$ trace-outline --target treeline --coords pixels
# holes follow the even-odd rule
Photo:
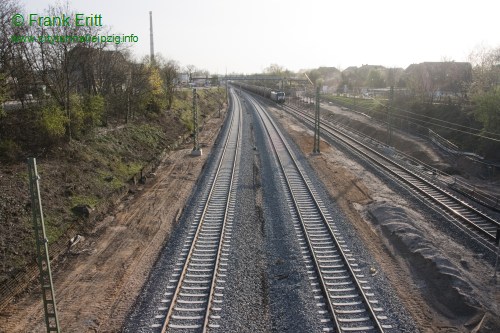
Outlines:
[[[84,138],[94,132],[97,127],[119,122],[125,123],[139,119],[158,117],[162,111],[172,108],[175,94],[175,84],[180,68],[176,61],[167,61],[156,55],[153,63],[147,56],[139,62],[133,59],[125,44],[106,43],[87,41],[76,43],[49,43],[40,41],[28,42],[13,42],[12,36],[68,36],[107,35],[106,27],[43,26],[33,25],[15,26],[12,22],[13,14],[24,12],[15,0],[1,0],[0,5],[0,160],[16,160],[22,151],[37,152],[59,143]],[[72,10],[62,5],[48,7],[46,16],[56,16],[62,13],[72,16]],[[194,72],[194,65],[188,68]]]
[[[376,65],[353,66],[342,70],[332,67],[322,67],[304,72],[310,80],[323,88],[321,92],[331,96],[342,96],[351,98],[353,106],[361,107],[361,98],[372,98],[376,101],[372,116],[378,117],[382,120],[387,121],[389,107],[392,111],[391,116],[401,120],[400,125],[410,129],[412,125],[420,131],[431,129],[458,145],[462,149],[476,153],[496,162],[500,161],[500,47],[494,48],[479,47],[471,53],[467,62],[458,62],[447,60],[439,62],[426,62],[411,65],[407,68],[388,68]],[[314,91],[302,85],[295,85],[291,82],[284,87],[288,96],[304,95],[304,88],[307,96],[313,98]],[[303,74],[295,74],[277,65],[271,65],[265,72],[274,75],[305,78]]]

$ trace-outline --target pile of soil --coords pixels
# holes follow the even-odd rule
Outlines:
[[[489,263],[482,259],[481,255],[465,248],[451,236],[436,226],[432,216],[427,213],[419,211],[419,205],[414,205],[412,197],[395,192],[384,180],[340,150],[324,141],[320,142],[321,155],[310,155],[313,145],[313,133],[294,118],[281,111],[274,109],[276,116],[303,152],[328,190],[332,198],[341,208],[363,240],[366,247],[377,261],[377,265],[389,279],[393,288],[423,332],[498,332],[500,328],[500,286],[491,280],[493,269]],[[404,146],[407,154],[412,155],[412,146],[418,154],[425,154],[427,161],[442,162],[438,153],[432,151],[431,147],[417,139],[413,144],[408,143]],[[405,141],[412,142],[413,138],[407,137]]]

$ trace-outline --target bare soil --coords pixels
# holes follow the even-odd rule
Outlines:
[[[54,268],[54,278],[61,330],[65,332],[119,332],[126,316],[146,280],[159,252],[169,237],[202,169],[222,122],[220,118],[212,118],[206,122],[199,136],[204,151],[201,157],[190,157],[191,147],[187,146],[172,152],[164,158],[156,172],[150,175],[145,185],[140,185],[130,190],[128,195],[88,234],[67,251]],[[32,287],[0,312],[0,332],[44,332],[43,310],[38,285],[34,283]]]
[[[392,190],[378,177],[338,149],[323,141],[320,144],[321,155],[312,155],[313,133],[292,117],[274,108],[277,118],[287,130],[306,156],[333,198],[349,219],[367,248],[377,261],[377,269],[381,269],[388,278],[393,288],[415,320],[422,332],[497,332],[500,328],[500,287],[492,278],[494,269],[477,255],[457,244],[455,240],[435,227],[425,214],[416,210],[410,201]],[[412,154],[410,147],[414,147],[419,155],[434,163],[443,163],[439,155],[428,145],[418,140],[411,144],[412,138],[405,137],[405,145],[408,154]],[[386,226],[375,218],[376,210],[381,208],[387,212],[398,208],[404,216],[398,220],[394,234],[386,232],[386,227],[393,222],[388,214],[382,215],[382,220],[386,219]],[[413,237],[409,240],[404,237],[413,233],[424,236],[416,241]],[[444,289],[436,291],[436,285]],[[404,227],[403,231],[396,229]]]
[[[484,192],[500,198],[500,174],[494,174],[494,172],[486,172],[485,167],[464,156],[452,158],[432,144],[429,141],[415,135],[410,134],[399,129],[393,129],[390,145],[399,151],[403,152],[424,163],[456,177],[460,180],[470,184]],[[363,114],[351,111],[343,110],[337,106],[333,106],[322,104],[322,115],[327,119],[334,122],[340,122],[384,143],[388,142],[387,126],[370,118]],[[485,177],[488,173],[491,175]]]
[[[307,157],[333,198],[345,213],[376,260],[379,269],[383,270],[406,307],[423,332],[498,332],[500,327],[499,319],[500,288],[491,279],[493,268],[476,255],[465,249],[448,236],[434,227],[424,214],[412,208],[412,204],[389,188],[383,181],[337,149],[321,141],[321,155]],[[61,258],[54,267],[54,279],[62,332],[120,332],[123,322],[147,278],[160,250],[168,238],[200,173],[222,121],[215,118],[208,121],[201,133],[201,142],[205,144],[203,157],[189,157],[191,147],[185,147],[166,156],[155,173],[142,185],[132,188],[124,200]],[[435,271],[416,262],[411,254],[405,253],[395,243],[399,238],[389,238],[372,213],[379,207],[390,208],[401,207],[420,233],[428,236],[426,240],[431,244],[435,255],[450,262],[453,268],[459,270],[460,278],[469,286],[464,298],[456,297],[457,301],[473,303],[469,314],[454,314],[449,303],[443,302],[425,278],[426,273],[434,277]],[[35,282],[29,290],[0,311],[0,332],[44,332],[43,310],[38,286]],[[306,155],[313,149],[312,133],[292,118],[283,115],[280,120]],[[435,163],[443,163],[439,156],[423,143],[418,142],[418,154]],[[12,206],[12,212],[28,213],[25,208]],[[19,182],[26,182],[21,176]],[[407,150],[413,145],[407,144]]]

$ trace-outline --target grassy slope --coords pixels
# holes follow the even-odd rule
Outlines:
[[[487,144],[475,136],[467,135],[462,132],[450,129],[449,127],[457,128],[454,124],[475,128],[481,128],[481,124],[476,121],[473,116],[470,108],[462,110],[461,108],[455,105],[449,105],[445,103],[431,105],[418,103],[414,103],[409,105],[395,105],[392,115],[393,126],[408,128],[405,121],[406,117],[421,119],[423,121],[414,121],[414,123],[423,126],[417,130],[415,125],[410,125],[414,132],[418,132],[425,135],[427,127],[459,146],[461,150],[477,153],[489,159],[498,160],[498,144]],[[387,100],[365,99],[355,99],[348,97],[341,96],[325,95],[324,99],[339,105],[365,112],[365,113],[382,121],[387,121],[387,112],[385,106],[388,102]],[[402,110],[413,112],[413,114],[402,112]],[[461,126],[459,130],[467,130]],[[439,119],[443,122],[438,122],[434,119]],[[442,126],[434,125],[438,124]]]
[[[102,128],[93,138],[53,147],[42,156],[37,158],[38,170],[41,177],[40,184],[46,227],[49,240],[52,244],[60,238],[65,242],[70,235],[64,235],[68,228],[82,233],[90,227],[87,219],[76,215],[71,209],[77,205],[88,205],[93,208],[105,202],[113,192],[130,182],[131,177],[185,133],[190,126],[191,93],[180,91],[172,110],[148,119],[136,120],[131,123],[114,128]],[[27,166],[22,160],[13,164],[0,166],[0,285],[23,271],[34,262],[34,241],[31,223]],[[222,92],[216,97],[214,93],[207,97],[208,92],[200,91],[200,115],[209,114],[219,110],[216,98],[224,98]]]

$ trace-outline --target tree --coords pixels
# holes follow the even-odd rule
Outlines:
[[[476,119],[480,121],[483,125],[483,130],[486,131],[500,134],[500,86],[497,86],[486,93],[475,96],[474,101],[476,103],[475,114]]]
[[[21,8],[15,0],[2,0],[0,3],[0,141],[8,138],[7,132],[10,126],[12,130],[12,126],[7,125],[8,122],[7,115],[3,107],[4,102],[16,96],[24,104],[24,99],[29,85],[33,80],[33,75],[28,71],[28,67],[26,63],[20,55],[21,43],[17,44],[12,42],[11,37],[15,35],[25,35],[26,27],[15,27],[12,23],[12,16],[16,13],[22,12]],[[15,144],[11,139],[10,143]]]
[[[308,72],[307,75],[313,84],[316,85],[318,80],[321,78],[321,73],[316,69],[315,69]]]
[[[472,75],[473,79],[468,92],[472,95],[477,95],[488,91],[500,83],[500,46],[495,49],[490,49],[483,47],[476,50],[469,55],[469,60],[472,65]]]
[[[482,131],[485,136],[499,138],[500,134],[500,86],[498,86],[485,93],[476,95],[474,99],[475,106],[474,114],[476,119],[480,121],[483,125],[483,129]],[[494,159],[498,160],[499,158],[498,152],[500,148],[500,144],[491,140],[483,139],[480,148],[485,156]]]
[[[27,34],[27,27],[23,26],[17,27],[12,24],[12,16],[16,13],[21,12],[21,8],[12,0],[7,0],[0,3],[0,75],[4,77],[0,82],[0,90],[3,90],[6,98],[14,98],[22,102],[24,108],[24,100],[28,93],[30,95],[35,80],[27,62],[22,55],[22,51],[25,47],[25,43],[15,43],[10,39],[15,36],[23,36]]]
[[[287,70],[283,67],[277,64],[271,64],[270,66],[264,69],[264,73],[270,75],[280,76],[284,76],[284,75]]]
[[[42,108],[41,115],[40,123],[41,127],[50,138],[56,140],[65,136],[65,130],[67,123],[67,118],[63,109],[56,103],[49,103]]]
[[[379,70],[372,69],[369,73],[365,85],[371,88],[384,88],[386,85],[385,81],[381,74]]]
[[[10,75],[10,71],[12,68],[11,60],[14,54],[13,50],[16,46],[10,39],[16,32],[20,32],[23,28],[19,27],[14,27],[11,20],[13,15],[21,11],[19,6],[15,2],[14,0],[3,0],[0,4],[0,73],[4,74],[4,79]],[[6,83],[5,81],[0,82],[5,87]]]
[[[197,70],[196,66],[192,65],[188,65],[185,67],[185,71],[187,72],[189,79],[190,83],[192,81],[192,77],[193,75]]]
[[[71,92],[75,90],[78,84],[86,80],[89,93],[97,94],[95,82],[88,83],[92,78],[87,77],[96,74],[95,67],[88,64],[96,64],[92,60],[96,53],[88,50],[98,48],[104,48],[106,44],[79,39],[78,43],[70,41],[52,43],[42,40],[37,40],[32,43],[22,43],[23,57],[27,62],[37,81],[43,84],[52,98],[65,110],[67,118],[67,138],[71,141],[71,125],[72,119],[71,115],[70,96]],[[76,36],[99,35],[101,27],[93,26],[67,26],[63,25],[45,26],[34,25],[29,27],[28,35],[37,36]],[[64,5],[49,6],[47,12],[44,16],[57,16],[65,12],[69,17],[76,14],[70,10],[68,2]],[[81,65],[89,65],[82,70]],[[79,49],[85,52],[77,52],[75,48]]]
[[[146,95],[145,104],[146,111],[151,111],[157,113],[164,109],[166,105],[166,96],[164,88],[164,84],[158,67],[150,65],[148,69],[148,94]]]
[[[212,75],[210,82],[211,85],[214,86],[219,86],[220,82],[219,84],[219,79],[218,75]]]
[[[166,102],[166,108],[171,109],[173,103],[174,97],[175,84],[178,76],[179,67],[178,63],[172,60],[166,61],[161,58],[161,62],[156,62],[160,64],[160,74],[163,82],[163,88],[165,92]]]

